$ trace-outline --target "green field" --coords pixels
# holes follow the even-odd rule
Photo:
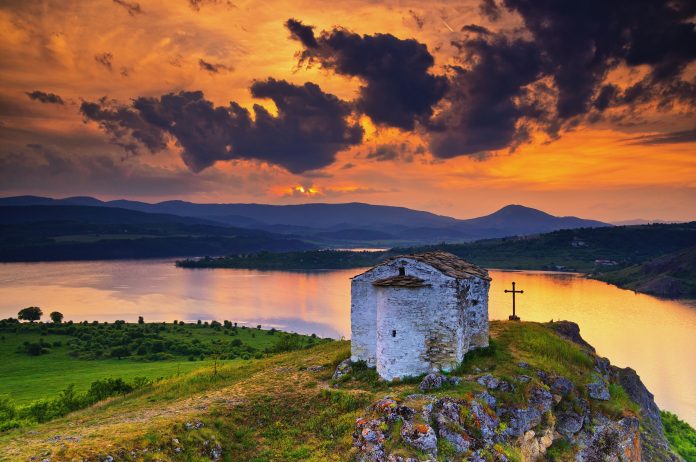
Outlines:
[[[36,400],[51,398],[73,383],[77,392],[85,392],[94,381],[107,378],[120,378],[129,382],[138,377],[145,377],[152,380],[184,374],[201,367],[211,368],[215,359],[224,364],[243,362],[266,355],[281,342],[286,341],[285,349],[292,349],[313,342],[321,343],[325,341],[295,334],[249,328],[219,327],[215,328],[204,325],[125,324],[120,328],[112,324],[72,325],[73,335],[67,334],[68,325],[33,324],[0,324],[0,384],[0,396],[5,395],[20,406]],[[122,339],[113,335],[120,330],[137,334],[154,328],[158,329],[148,337],[135,337],[131,354],[120,359],[111,357],[110,353],[122,345],[114,346],[108,343]],[[45,353],[33,357],[26,352],[25,342],[32,343],[43,342]],[[148,342],[162,352],[138,354],[137,341],[148,346]],[[179,349],[183,345],[195,345],[195,355],[188,351],[183,355]],[[80,336],[89,339],[80,341]]]

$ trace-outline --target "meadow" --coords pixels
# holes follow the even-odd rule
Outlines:
[[[297,349],[328,341],[309,336],[264,329],[259,327],[235,326],[232,322],[170,323],[61,323],[19,323],[12,320],[1,320],[0,326],[0,378],[0,396],[7,396],[19,406],[40,399],[52,398],[73,383],[76,392],[85,392],[95,381],[110,378],[120,378],[126,381],[132,381],[140,377],[153,380],[182,375],[199,368],[260,358],[276,352]]]

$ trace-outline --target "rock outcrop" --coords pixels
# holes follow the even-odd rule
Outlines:
[[[621,369],[610,365],[608,360],[596,356],[593,349],[580,337],[578,326],[568,322],[557,322],[563,335],[586,348],[594,362],[594,369],[575,381],[554,372],[532,368],[526,363],[516,364],[524,373],[501,376],[491,370],[461,377],[457,380],[439,373],[428,374],[419,386],[422,391],[435,394],[415,394],[400,398],[388,396],[375,403],[356,423],[353,441],[357,450],[357,460],[364,462],[413,462],[425,460],[470,461],[547,460],[553,450],[554,457],[579,462],[639,462],[644,461],[657,462],[682,460],[671,452],[664,436],[659,411],[651,395],[633,369]],[[607,404],[616,385],[620,385],[640,407],[639,413],[611,411]]]

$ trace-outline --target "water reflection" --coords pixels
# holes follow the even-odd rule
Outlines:
[[[117,262],[88,262],[13,264],[0,264],[0,318],[16,315],[18,309],[31,305],[41,306],[45,313],[55,310],[63,312],[67,320],[136,320],[140,314],[150,321],[227,319],[231,321],[338,338],[350,334],[350,277],[363,270],[300,272],[264,272],[248,270],[187,270],[174,267],[171,261],[121,261]],[[515,281],[524,294],[517,296],[517,313],[523,320],[542,321],[568,319],[579,323],[584,338],[615,364],[634,367],[654,394],[660,407],[675,411],[692,424],[696,424],[696,368],[692,359],[696,348],[696,306],[687,302],[666,301],[624,290],[576,275],[493,270],[490,298],[490,319],[506,319],[511,311],[511,296],[502,292]]]

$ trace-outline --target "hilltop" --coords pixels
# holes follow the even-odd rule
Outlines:
[[[67,460],[189,460],[318,461],[369,460],[386,460],[389,453],[398,460],[460,460],[476,453],[484,460],[522,460],[522,454],[543,447],[547,460],[568,461],[581,454],[581,460],[593,460],[591,451],[623,451],[622,460],[637,460],[636,453],[651,461],[678,460],[666,444],[657,407],[633,370],[611,367],[607,360],[597,357],[589,346],[582,346],[574,323],[547,324],[491,322],[491,347],[468,355],[461,367],[445,378],[447,382],[424,389],[420,377],[389,384],[378,381],[374,372],[357,364],[339,377],[332,378],[336,366],[351,354],[349,341],[329,342],[307,349],[244,362],[228,362],[214,375],[210,367],[160,381],[61,418],[28,428],[11,430],[0,436],[0,453],[10,460],[26,460],[33,456],[57,462]],[[443,414],[443,406],[459,410],[457,415]],[[688,431],[671,419],[670,428]],[[467,446],[457,448],[446,435]],[[463,440],[455,439],[455,429]]]

